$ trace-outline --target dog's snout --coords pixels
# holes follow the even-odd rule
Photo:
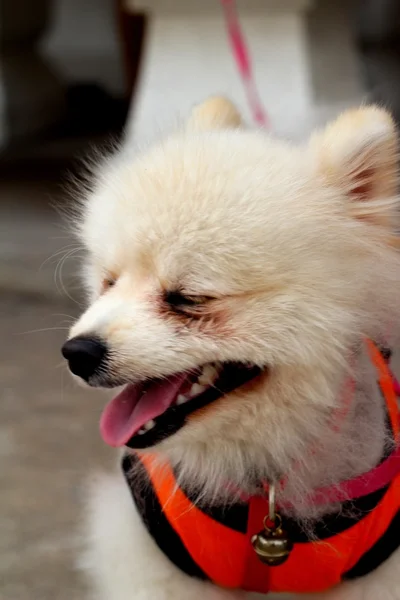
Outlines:
[[[81,337],[75,337],[66,342],[62,348],[62,354],[68,361],[71,372],[76,375],[87,381],[93,376],[106,356],[107,348],[105,344],[100,340],[95,338]]]

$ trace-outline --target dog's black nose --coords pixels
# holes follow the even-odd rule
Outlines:
[[[99,367],[105,356],[107,351],[105,344],[100,340],[95,338],[81,337],[75,337],[66,342],[62,348],[62,354],[68,361],[71,372],[76,375],[87,381],[95,372]]]

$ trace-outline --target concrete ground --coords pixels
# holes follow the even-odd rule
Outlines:
[[[70,244],[71,240],[60,228],[60,218],[48,207],[49,199],[59,197],[58,188],[49,182],[15,181],[0,184],[0,388],[0,599],[8,600],[82,600],[84,593],[83,583],[73,565],[79,550],[78,526],[83,486],[89,472],[100,465],[107,466],[111,454],[100,440],[97,425],[104,399],[100,393],[90,393],[75,385],[66,370],[59,352],[69,324],[81,307],[62,293],[60,277],[54,275],[60,256],[43,263],[61,247]],[[73,284],[74,265],[65,267],[64,281],[71,296],[79,295]]]

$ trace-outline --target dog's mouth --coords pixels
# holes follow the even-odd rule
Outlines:
[[[163,379],[151,379],[135,384],[128,384],[106,407],[101,417],[100,428],[104,441],[114,447],[127,446],[137,449],[150,447],[175,433],[184,426],[189,415],[258,377],[263,370],[258,366],[229,362],[227,363],[209,363],[194,372],[182,372]]]

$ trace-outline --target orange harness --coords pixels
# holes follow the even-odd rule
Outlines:
[[[189,574],[208,579],[223,587],[262,593],[272,592],[286,592],[307,593],[326,590],[344,580],[361,576],[373,570],[400,545],[400,473],[388,485],[348,504],[349,512],[343,505],[341,515],[328,516],[316,530],[318,539],[310,541],[295,523],[285,522],[285,528],[293,532],[294,549],[286,563],[272,568],[260,562],[250,543],[251,537],[262,529],[263,518],[268,514],[268,499],[262,496],[252,496],[246,506],[239,505],[224,509],[200,509],[178,485],[172,467],[156,467],[153,455],[136,453],[125,457],[123,466],[135,501],[151,534],[160,547],[172,561]],[[375,346],[370,344],[370,354],[379,376],[379,382],[387,407],[393,433],[397,438],[399,427],[399,412],[388,367]],[[136,462],[135,477],[130,480],[132,461]]]

